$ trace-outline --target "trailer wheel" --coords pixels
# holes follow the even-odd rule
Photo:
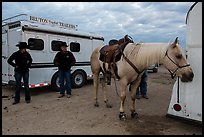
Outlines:
[[[60,88],[59,77],[59,71],[57,71],[53,76],[51,80],[51,85],[52,89],[58,92],[59,92]]]
[[[73,73],[72,74],[72,87],[75,88],[80,88],[85,84],[86,80],[86,76],[85,72],[84,72],[81,70],[77,70]]]

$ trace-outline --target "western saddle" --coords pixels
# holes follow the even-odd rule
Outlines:
[[[122,38],[118,40],[113,39],[109,41],[109,45],[106,45],[102,47],[100,51],[100,55],[99,59],[103,62],[103,68],[104,72],[107,77],[107,84],[110,85],[111,81],[111,64],[113,69],[113,70],[117,79],[120,79],[119,75],[118,77],[116,62],[118,62],[121,58],[123,52],[125,48],[128,43],[133,43],[133,41],[131,37],[127,35],[125,35],[124,38]],[[105,64],[106,63],[108,63],[108,68],[106,71]]]

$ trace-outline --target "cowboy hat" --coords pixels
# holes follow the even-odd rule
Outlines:
[[[59,44],[59,47],[64,46],[68,47],[67,43],[65,42],[61,42],[61,44]]]
[[[20,48],[18,49],[22,49],[25,48],[29,49],[29,47],[26,42],[19,42],[16,46]]]

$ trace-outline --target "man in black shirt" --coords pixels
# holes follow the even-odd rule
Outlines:
[[[28,82],[29,84],[29,67],[31,66],[32,60],[31,55],[25,50],[28,48],[29,48],[26,42],[19,42],[19,44],[15,45],[19,47],[19,50],[15,52],[11,55],[7,61],[10,65],[14,67],[16,84],[15,98],[13,104],[13,105],[19,103],[20,101],[20,97],[21,79],[23,78],[24,85],[25,89],[25,99],[26,103],[30,103],[31,98],[30,96],[29,87]],[[14,61],[16,62],[13,62]]]
[[[60,52],[57,53],[54,59],[54,63],[57,67],[58,65],[59,74],[60,90],[60,94],[59,98],[63,97],[64,95],[65,97],[65,91],[66,89],[67,97],[70,98],[71,96],[71,91],[72,93],[71,86],[71,66],[73,66],[74,65],[76,61],[74,55],[69,51],[67,51],[67,47],[68,47],[66,43],[67,42],[63,42],[59,45],[60,47]],[[64,85],[64,80],[66,80],[66,85]]]

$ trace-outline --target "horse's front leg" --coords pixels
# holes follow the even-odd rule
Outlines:
[[[124,105],[126,97],[127,84],[120,80],[119,82],[120,90],[120,110],[119,108],[120,113],[119,116],[120,120],[125,120],[126,119],[126,115],[124,111]]]
[[[94,98],[94,106],[99,107],[98,98],[98,93],[99,79],[99,73],[93,73],[93,90],[94,94],[93,92]]]
[[[102,89],[104,96],[104,101],[106,105],[107,108],[112,108],[112,107],[108,101],[107,96],[107,87],[106,83],[107,85],[106,80],[106,74],[104,74],[102,81]]]
[[[131,116],[132,118],[136,117],[137,119],[138,115],[135,110],[135,106],[136,92],[138,87],[140,83],[140,79],[137,79],[136,81],[131,84],[131,93],[132,91],[131,98],[132,102],[130,110],[131,112]]]

